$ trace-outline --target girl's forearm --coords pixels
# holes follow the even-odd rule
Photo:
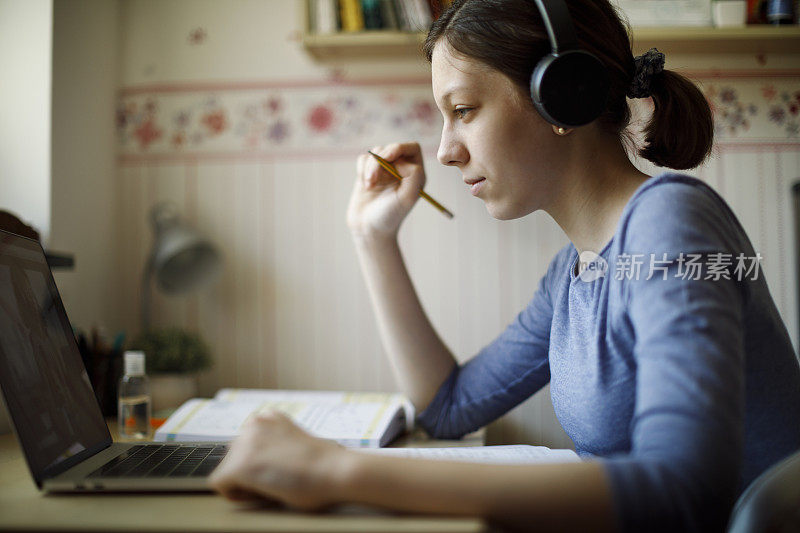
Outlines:
[[[422,308],[404,263],[397,241],[393,239],[367,241],[356,237],[356,249],[375,314],[384,348],[387,352],[395,376],[401,388],[419,412],[427,406],[456,363],[454,357],[438,336]]]
[[[343,502],[367,504],[394,510],[460,516],[476,516],[513,529],[544,531],[615,531],[615,521],[609,488],[603,468],[598,462],[528,465],[491,465],[388,457],[347,450],[347,464],[338,482],[337,493]]]

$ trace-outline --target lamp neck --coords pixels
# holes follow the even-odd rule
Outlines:
[[[140,311],[141,315],[141,331],[144,332],[150,329],[150,315],[151,297],[152,283],[153,265],[154,261],[152,256],[150,256],[147,261],[144,269],[142,282],[141,293]]]

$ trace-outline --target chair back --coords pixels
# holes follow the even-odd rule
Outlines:
[[[754,480],[739,498],[732,512],[728,527],[728,533],[777,533],[800,532],[800,449],[794,453],[771,467]]]

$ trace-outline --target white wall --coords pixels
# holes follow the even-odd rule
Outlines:
[[[2,76],[0,83],[0,209],[12,212],[39,232],[44,240],[48,238],[50,226],[50,212],[51,58],[52,0],[21,1],[17,0],[0,0],[0,72]],[[10,430],[4,403],[0,396],[0,434]]]
[[[50,161],[51,111],[51,58],[52,0],[0,0],[0,71],[2,78],[0,85],[0,209],[12,212],[39,231],[45,241],[50,230]]]
[[[66,310],[73,326],[87,330],[95,326],[112,331],[119,327],[116,310],[125,303],[116,300],[112,279],[114,272],[113,245],[116,209],[114,205],[115,175],[115,115],[118,63],[118,2],[105,0],[55,0],[53,14],[53,46],[52,213],[51,249],[72,253],[76,262],[74,270],[54,272]]]
[[[123,87],[156,82],[174,82],[224,80],[267,80],[309,78],[328,78],[335,75],[383,76],[392,75],[429,75],[429,66],[421,55],[402,58],[361,60],[348,59],[318,63],[306,53],[299,41],[301,25],[300,14],[301,0],[173,0],[166,2],[158,0],[121,0],[121,82]],[[189,40],[190,32],[201,27],[206,36],[202,43],[192,44]]]

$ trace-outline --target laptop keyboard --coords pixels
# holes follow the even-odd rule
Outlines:
[[[147,444],[134,446],[108,462],[88,476],[89,478],[104,477],[172,477],[207,476],[219,463],[226,454],[228,447],[224,445],[208,446]]]

